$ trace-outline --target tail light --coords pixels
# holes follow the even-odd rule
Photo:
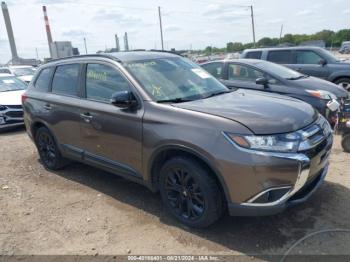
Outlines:
[[[21,100],[22,104],[22,106],[28,97],[25,93],[23,94],[22,95]]]

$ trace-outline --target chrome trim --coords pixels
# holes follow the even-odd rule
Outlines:
[[[271,191],[283,189],[288,189],[286,188],[290,189],[292,187],[290,186],[284,186],[282,187],[276,187],[267,189],[261,192],[252,198],[247,201],[248,203],[252,203],[253,202],[261,196]],[[288,193],[287,191],[286,195]]]
[[[265,203],[252,203],[251,199],[246,202],[241,203],[241,205],[245,206],[266,207],[273,206],[277,205],[286,201],[302,188],[306,183],[309,175],[309,168],[303,169],[304,162],[299,162],[299,167],[298,176],[292,189],[276,201]],[[252,199],[256,199],[255,195]]]
[[[3,129],[11,127],[22,126],[24,125],[24,122],[20,122],[22,123],[7,124],[0,125],[0,130]]]
[[[11,108],[12,105],[6,105],[2,105],[7,109],[3,110],[0,110],[0,117],[2,117],[6,118],[6,120],[4,124],[0,124],[0,128],[3,128],[12,126],[19,125],[24,123],[24,121],[23,117],[12,117],[8,115],[8,113],[13,112],[21,112],[23,115],[23,109],[21,108]],[[18,123],[10,123],[12,124],[5,123],[8,121],[18,121]],[[20,106],[18,105],[13,105],[14,106]]]

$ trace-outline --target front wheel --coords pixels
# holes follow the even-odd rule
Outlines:
[[[334,83],[341,87],[345,90],[350,93],[350,78],[346,77],[345,78],[341,78],[336,80]]]
[[[343,148],[345,152],[350,153],[350,134],[347,134],[342,137],[342,141],[341,143]]]
[[[171,214],[182,223],[188,226],[200,228],[206,227],[213,223],[222,215],[223,207],[223,199],[217,183],[208,170],[202,166],[199,162],[191,158],[175,157],[166,162],[161,169],[160,174],[160,191],[163,202]]]

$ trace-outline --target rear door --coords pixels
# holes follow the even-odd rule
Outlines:
[[[56,67],[53,77],[51,87],[51,91],[47,95],[41,109],[44,113],[43,117],[53,132],[58,142],[63,148],[64,152],[74,157],[81,158],[80,122],[81,119],[79,113],[81,99],[80,96],[80,77],[82,70],[82,64],[76,63],[72,63],[70,64],[63,64]]]
[[[84,77],[84,95],[85,99],[82,100],[80,112],[81,137],[83,145],[85,160],[94,164],[99,165],[126,175],[137,176],[141,173],[141,167],[142,160],[141,156],[142,150],[142,126],[143,108],[132,110],[119,108],[111,104],[110,100],[113,94],[118,91],[132,91],[137,95],[133,86],[118,69],[116,66],[108,63],[91,61],[93,62],[85,64]],[[140,105],[142,100],[139,100]]]

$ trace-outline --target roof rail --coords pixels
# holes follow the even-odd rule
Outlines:
[[[149,49],[151,50],[147,50],[145,51],[158,52],[168,53],[180,56],[183,56],[175,51],[162,50],[154,49]]]
[[[118,62],[121,62],[121,60],[114,56],[107,53],[101,53],[97,54],[88,54],[82,55],[70,56],[61,58],[53,59],[49,60],[47,63],[53,62],[60,61],[68,59],[76,58],[93,57],[100,57],[112,59]]]

